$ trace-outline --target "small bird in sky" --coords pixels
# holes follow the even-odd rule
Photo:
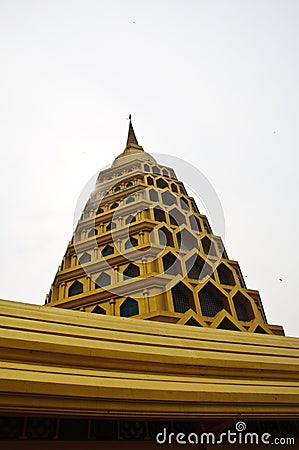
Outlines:
[[[280,277],[279,280],[279,281],[283,281]]]

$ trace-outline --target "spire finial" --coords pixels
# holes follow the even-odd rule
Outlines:
[[[133,127],[131,119],[131,114],[129,114],[129,125],[128,136],[127,140],[126,147],[130,147],[132,144],[136,146],[139,146]]]

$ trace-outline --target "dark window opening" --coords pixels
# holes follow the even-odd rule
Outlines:
[[[235,281],[232,272],[225,264],[221,263],[217,270],[219,278],[221,284],[227,285],[231,285],[231,286],[235,285]]]
[[[161,178],[159,178],[156,182],[157,187],[161,188],[162,189],[166,188],[167,186],[168,188],[168,183],[164,180]]]
[[[88,234],[88,237],[92,237],[93,236],[98,235],[98,230],[96,229],[91,229]]]
[[[199,299],[203,316],[213,317],[224,308],[223,301],[219,298],[221,294],[221,293],[217,291],[218,290],[214,288],[207,285],[199,292]]]
[[[177,274],[181,274],[181,265],[179,261],[176,256],[170,252],[165,255],[164,255],[162,259],[164,271],[167,275],[171,275],[176,276]]]
[[[214,243],[209,239],[209,238],[205,237],[202,239],[202,243],[203,249],[205,254],[212,256],[217,256],[217,255]]]
[[[158,201],[158,194],[155,190],[151,189],[149,193],[150,195],[150,200],[154,202]]]
[[[154,208],[154,217],[156,221],[161,222],[166,222],[166,217],[164,211],[158,208]]]
[[[123,275],[124,273],[124,279],[128,279],[137,277],[140,275],[140,271],[139,267],[134,264],[129,264],[129,266],[125,269]]]
[[[103,257],[108,256],[114,254],[114,248],[112,246],[108,245],[107,244],[101,252]]]
[[[96,306],[93,310],[92,313],[106,315],[106,311],[101,307],[100,306]]]
[[[160,245],[174,247],[174,243],[172,234],[167,228],[163,227],[162,228],[158,230],[159,241]]]
[[[82,293],[83,293],[83,284],[77,280],[69,287],[68,294],[69,297],[72,296],[78,295]]]
[[[176,193],[178,192],[178,189],[176,184],[172,183],[171,186],[171,190]]]
[[[120,307],[120,315],[123,317],[129,317],[140,314],[139,313],[139,309],[138,302],[130,297],[126,299]]]
[[[83,264],[91,261],[91,256],[90,254],[85,252],[80,258],[79,260],[79,264]]]
[[[95,287],[96,289],[109,285],[111,282],[111,277],[107,274],[103,272],[97,278],[95,282]]]
[[[162,200],[165,205],[171,206],[176,204],[176,200],[174,196],[171,192],[167,191],[162,193]]]
[[[138,240],[136,238],[132,237],[131,237],[126,241],[125,245],[125,249],[127,249],[138,246]]]
[[[171,289],[172,293],[173,303],[175,312],[184,313],[190,309],[194,309],[194,301],[192,293],[181,281],[178,285]]]

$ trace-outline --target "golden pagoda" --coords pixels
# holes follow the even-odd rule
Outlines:
[[[268,325],[258,291],[247,288],[238,263],[228,258],[221,237],[214,235],[206,216],[200,213],[195,202],[171,168],[160,164],[139,145],[130,119],[126,147],[109,168],[100,173],[75,229],[44,305],[33,305],[0,299],[0,441],[4,450],[51,449],[107,449],[157,449],[162,443],[169,448],[189,448],[212,449],[217,443],[220,449],[231,448],[231,435],[238,436],[233,448],[243,449],[245,440],[250,438],[250,448],[256,449],[275,442],[275,448],[284,448],[287,442],[296,448],[295,440],[299,432],[299,339],[285,336],[281,325]]]
[[[229,259],[220,237],[213,234],[206,215],[200,214],[193,198],[188,195],[183,183],[178,180],[172,168],[159,165],[138,143],[132,124],[130,119],[127,142],[124,150],[115,160],[110,168],[100,173],[93,191],[85,207],[46,300],[46,305],[84,311],[92,313],[196,326],[258,333],[283,335],[282,326],[268,325],[258,291],[246,287],[238,262]]]

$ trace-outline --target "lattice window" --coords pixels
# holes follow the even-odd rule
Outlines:
[[[179,283],[178,285],[171,289],[172,293],[172,294],[174,309],[175,312],[183,313],[194,307],[194,301],[192,293],[183,283]]]
[[[203,316],[213,317],[224,308],[222,300],[220,300],[216,293],[207,287],[206,287],[199,292],[199,298],[202,312]]]

